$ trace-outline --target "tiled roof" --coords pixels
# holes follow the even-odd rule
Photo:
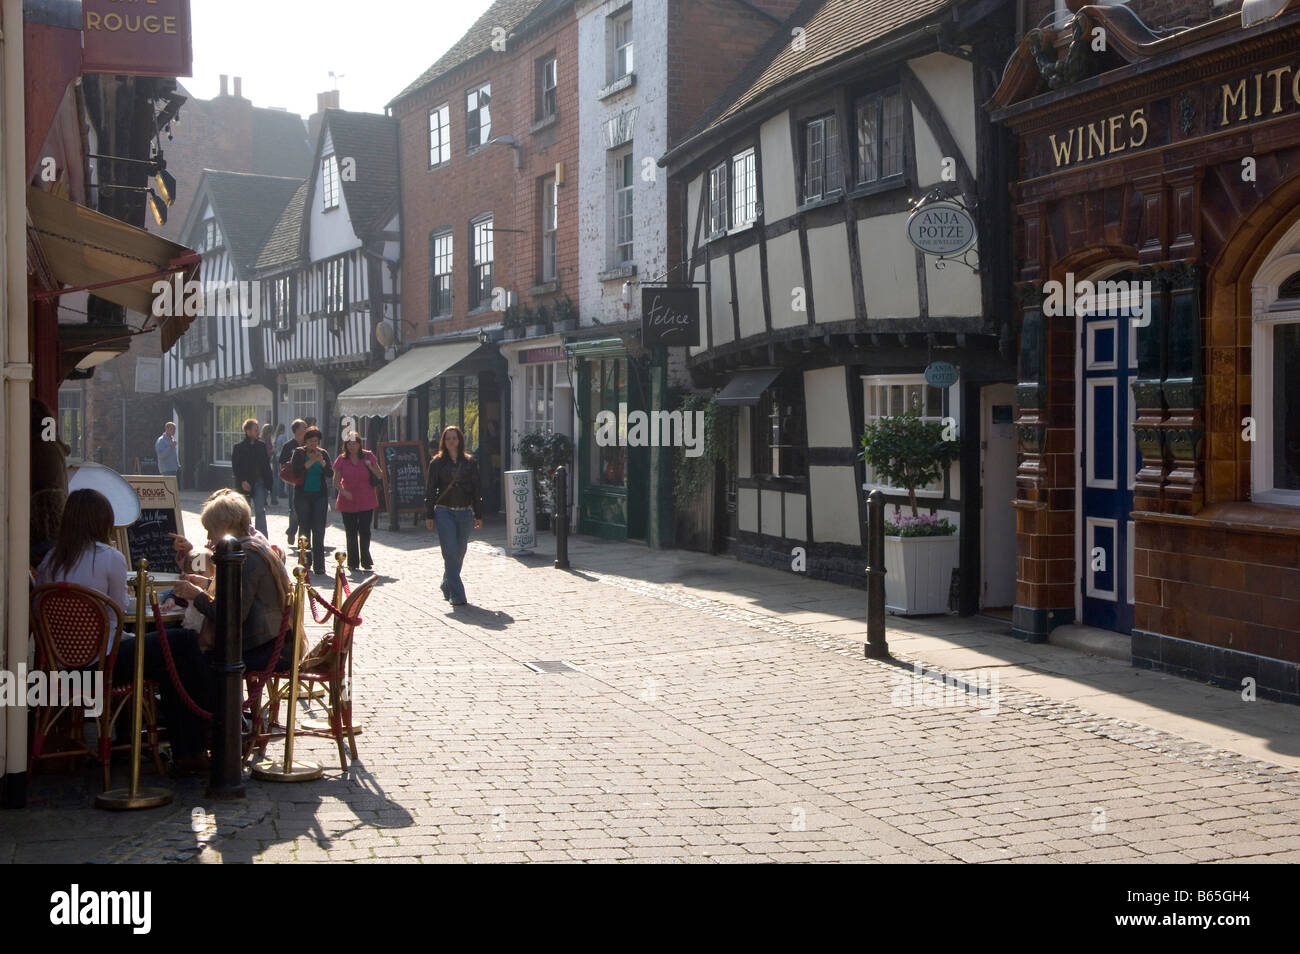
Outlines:
[[[258,258],[262,244],[302,180],[293,178],[204,170],[204,179],[232,259],[239,268],[250,268]]]
[[[359,238],[366,240],[373,231],[381,228],[397,208],[399,188],[397,160],[397,120],[391,116],[334,109],[327,109],[321,126],[329,129],[335,156],[355,159],[355,175],[353,179],[344,178],[341,184],[352,226]]]
[[[305,204],[309,183],[304,179],[295,191],[264,242],[254,267],[259,271],[282,268],[296,263],[301,257]]]
[[[252,110],[252,143],[251,170],[261,175],[299,178],[311,160],[312,150],[302,118],[296,113],[256,107]]]
[[[720,111],[715,111],[690,134],[719,124],[751,103],[799,75],[861,48],[929,16],[954,0],[827,0],[803,23],[802,50],[796,50],[788,31],[778,32],[779,53],[768,44],[732,89],[738,91]],[[804,5],[789,22],[798,26],[797,16],[809,14],[818,5],[814,2]]]
[[[430,67],[391,101],[390,106],[467,62],[477,55],[490,49],[496,28],[504,29],[507,36],[540,7],[552,8],[558,5],[554,0],[496,0],[454,45]],[[426,9],[432,11],[432,5]]]

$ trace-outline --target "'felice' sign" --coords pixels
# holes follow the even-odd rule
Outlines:
[[[83,72],[165,77],[192,76],[190,0],[82,0],[83,44]]]
[[[644,347],[661,346],[695,346],[700,344],[700,314],[698,289],[694,286],[642,287],[641,319],[642,323],[642,343]]]

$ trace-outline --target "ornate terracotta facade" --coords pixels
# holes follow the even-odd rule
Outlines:
[[[1239,686],[1246,677],[1256,680],[1260,694],[1300,702],[1300,507],[1252,500],[1252,427],[1265,411],[1252,405],[1252,339],[1259,311],[1259,274],[1300,220],[1300,0],[1291,0],[1275,20],[1245,29],[1237,14],[1164,34],[1148,29],[1128,8],[1085,6],[1062,31],[1032,30],[1022,40],[988,109],[1018,138],[1019,168],[1014,194],[1021,330],[1017,428],[1021,448],[1017,482],[1018,575],[1014,629],[1024,638],[1043,639],[1054,626],[1087,618],[1096,565],[1112,553],[1091,545],[1095,524],[1114,528],[1108,540],[1118,552],[1127,520],[1131,542],[1127,555],[1117,552],[1106,585],[1130,596],[1132,624],[1109,627],[1132,633],[1134,662]],[[1149,289],[1149,312],[1132,320],[1130,363],[1108,377],[1131,405],[1131,419],[1117,423],[1111,449],[1131,435],[1131,511],[1081,526],[1085,495],[1101,493],[1083,454],[1096,449],[1081,433],[1097,367],[1115,367],[1094,359],[1095,334],[1082,319],[1043,313],[1046,285],[1118,276]],[[1109,482],[1112,496],[1126,489],[1117,472]],[[1113,325],[1115,356],[1127,321]]]

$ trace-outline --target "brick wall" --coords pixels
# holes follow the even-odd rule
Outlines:
[[[503,315],[491,310],[469,314],[470,219],[491,211],[495,230],[493,285],[514,290],[521,305],[534,306],[555,296],[528,297],[528,290],[538,284],[540,269],[541,178],[554,172],[557,163],[566,163],[566,185],[559,190],[557,250],[558,292],[578,301],[577,160],[578,156],[577,25],[571,10],[565,9],[533,32],[512,42],[504,52],[488,52],[393,107],[398,122],[403,214],[403,277],[402,320],[405,341],[429,335],[429,235],[436,230],[449,227],[453,235],[453,317],[437,321],[433,331],[438,334],[498,323]],[[466,155],[466,90],[484,81],[492,83],[491,137],[510,135],[523,146],[524,168],[515,169],[516,149],[500,143]],[[535,132],[536,61],[553,50],[557,56],[558,121]],[[451,161],[436,169],[429,169],[428,112],[443,103],[450,103]]]

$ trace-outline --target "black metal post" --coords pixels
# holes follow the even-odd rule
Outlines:
[[[886,496],[879,490],[873,490],[868,499],[868,604],[867,613],[868,641],[863,649],[867,658],[888,659],[889,655],[885,631],[884,509]]]
[[[213,711],[214,741],[208,797],[233,799],[245,797],[242,770],[242,680],[245,668],[242,657],[242,570],[246,557],[238,540],[231,535],[217,543],[214,560],[216,568],[216,600],[215,643],[213,656],[216,696]]]
[[[556,545],[556,559],[553,567],[559,569],[570,569],[568,554],[567,468],[561,464],[555,471],[554,486]]]

